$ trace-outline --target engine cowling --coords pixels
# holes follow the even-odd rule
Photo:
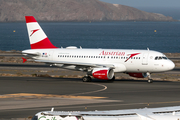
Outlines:
[[[130,76],[138,78],[143,78],[147,77],[147,73],[128,73],[129,75]]]
[[[114,70],[110,68],[94,68],[92,72],[92,76],[95,78],[105,80],[109,80],[113,78],[114,76]]]

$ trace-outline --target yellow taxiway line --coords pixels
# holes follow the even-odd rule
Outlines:
[[[30,99],[35,98],[33,99],[37,98],[35,99],[50,98],[72,98],[76,99],[74,98],[79,99],[100,99],[105,98],[107,97],[103,97],[89,96],[80,96],[66,95],[60,95],[46,94],[40,94],[26,93],[18,93],[14,94],[8,94],[0,95],[0,98],[26,98],[26,99],[30,98],[28,99],[32,98]]]

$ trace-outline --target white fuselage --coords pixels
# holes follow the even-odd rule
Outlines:
[[[150,73],[167,71],[173,69],[175,65],[174,64],[171,60],[167,59],[165,55],[159,52],[148,50],[137,50],[117,49],[90,49],[64,48],[59,48],[55,49],[35,49],[25,50],[21,53],[26,54],[34,54],[39,55],[32,58],[39,60],[52,61],[52,63],[57,63],[53,65],[69,69],[79,70],[83,70],[82,69],[78,69],[78,67],[77,63],[83,64],[87,64],[106,65],[106,66],[111,65],[110,67],[114,67],[114,72],[133,72],[137,73],[150,72]],[[72,65],[58,64],[57,61],[61,61],[61,63],[66,62],[75,63],[76,66]]]

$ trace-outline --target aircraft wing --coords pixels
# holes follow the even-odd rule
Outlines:
[[[115,68],[113,64],[97,64],[87,63],[73,62],[61,61],[57,61],[43,60],[34,60],[37,62],[41,62],[49,64],[59,64],[68,65],[72,65],[86,67],[102,67]]]
[[[175,107],[171,107],[153,108],[134,109],[118,110],[99,111],[66,111],[52,111],[54,110],[48,111],[42,111],[36,114],[35,116],[39,118],[45,115],[46,117],[47,118],[52,119],[56,117],[56,119],[62,119],[62,117],[66,119],[67,120],[77,120],[77,118],[79,118],[85,120],[179,120],[180,116],[179,112],[180,110],[180,106],[173,106]]]

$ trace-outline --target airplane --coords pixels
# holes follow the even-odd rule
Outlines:
[[[28,56],[32,58],[37,62],[42,62],[50,65],[72,70],[82,71],[88,74],[82,78],[83,82],[88,82],[92,80],[91,77],[92,76],[97,79],[113,81],[115,80],[115,73],[119,72],[120,73],[124,73],[128,74],[133,77],[139,78],[143,78],[148,77],[148,83],[152,83],[154,79],[151,79],[151,73],[163,72],[171,70],[175,67],[175,64],[170,60],[162,53],[155,51],[147,49],[148,50],[140,50],[118,49],[85,49],[81,47],[79,48],[71,46],[64,48],[58,48],[53,45],[40,26],[36,20],[33,16],[25,16],[27,28],[31,49],[21,51],[23,55]],[[23,61],[27,61],[24,58]]]
[[[170,107],[166,107],[152,108],[148,108],[130,109],[115,110],[97,111],[99,110],[91,111],[54,111],[54,108],[51,109],[51,111],[42,111],[37,113],[33,116],[32,120],[179,120],[180,118],[180,106],[174,106]]]

